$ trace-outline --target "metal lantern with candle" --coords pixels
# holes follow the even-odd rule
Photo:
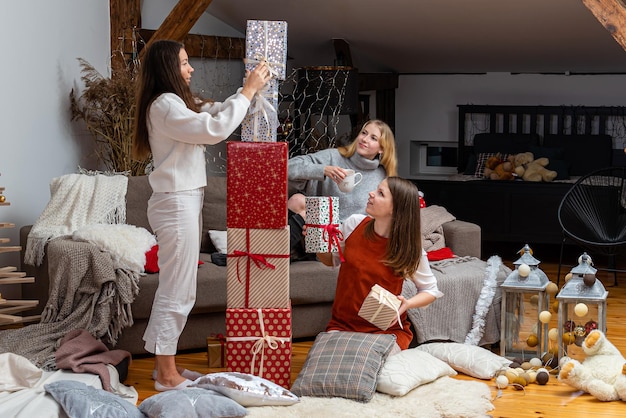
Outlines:
[[[608,291],[604,287],[600,280],[596,278],[597,269],[593,267],[592,259],[587,253],[583,253],[578,260],[578,265],[571,270],[571,277],[566,282],[556,297],[558,302],[558,351],[559,359],[565,356],[569,356],[568,346],[572,344],[579,346],[590,331],[596,328],[606,333],[606,312]]]
[[[549,295],[547,291],[550,282],[547,276],[539,267],[540,262],[532,254],[532,250],[527,243],[519,252],[521,257],[513,263],[516,267],[509,275],[501,285],[502,294],[501,315],[501,333],[500,350],[502,356],[519,359],[524,361],[534,357],[541,358],[542,352],[547,352],[547,343],[548,323],[550,319],[549,306]],[[532,318],[531,323],[525,323],[524,317]]]

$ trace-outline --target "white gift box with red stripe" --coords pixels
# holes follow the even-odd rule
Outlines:
[[[291,307],[280,309],[268,308],[248,309],[226,308],[226,320],[227,368],[231,371],[252,374],[269,380],[286,388],[290,388],[291,378],[292,325],[291,320]]]
[[[343,239],[343,236],[339,229],[339,198],[334,196],[309,196],[305,198],[306,200],[306,208],[305,223],[306,227],[305,244],[306,253],[329,252],[340,252],[340,243]]]
[[[227,228],[227,308],[233,308],[290,308],[289,276],[290,252],[289,226],[278,229],[255,229]]]
[[[370,292],[364,301],[358,313],[359,316],[376,326],[382,330],[388,329],[393,321],[397,320],[400,325],[402,323],[400,318],[399,311],[401,303],[397,296],[377,284],[371,287]]]

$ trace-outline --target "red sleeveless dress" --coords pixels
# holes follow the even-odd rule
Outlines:
[[[407,349],[412,339],[412,335],[406,313],[401,316],[402,322],[402,328],[397,324],[384,331],[359,316],[358,313],[364,300],[369,293],[373,285],[378,284],[392,293],[399,296],[402,292],[404,277],[394,274],[392,270],[381,262],[386,250],[388,239],[377,235],[373,242],[365,238],[364,233],[366,224],[372,220],[368,217],[362,221],[346,239],[343,254],[345,259],[340,268],[331,319],[325,330],[329,331],[334,330],[358,332],[395,334],[397,338],[396,343],[403,349]]]

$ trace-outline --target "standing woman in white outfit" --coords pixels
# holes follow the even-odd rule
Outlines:
[[[175,358],[178,342],[196,298],[197,265],[200,243],[203,190],[206,185],[205,144],[216,144],[228,138],[241,123],[253,97],[271,77],[267,65],[263,63],[247,74],[243,87],[238,92],[221,103],[198,103],[190,89],[191,76],[194,70],[189,63],[188,55],[181,43],[169,40],[160,40],[153,43],[146,52],[137,86],[133,154],[138,159],[153,154],[153,170],[148,176],[153,192],[148,204],[148,218],[158,242],[159,281],[148,325],[144,335],[145,349],[155,355],[155,389],[159,391],[182,389],[190,384],[195,373],[176,367]]]

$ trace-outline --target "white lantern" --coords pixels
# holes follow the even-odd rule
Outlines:
[[[542,353],[547,351],[548,322],[551,317],[544,312],[549,312],[549,296],[546,289],[550,282],[546,274],[538,267],[540,262],[533,257],[531,248],[526,244],[520,252],[521,257],[513,263],[516,267],[502,283],[501,326],[500,355],[509,358],[517,358],[523,361],[536,357],[541,358]]]
[[[556,297],[558,302],[559,359],[565,356],[573,356],[568,351],[571,344],[579,346],[590,331],[596,328],[606,333],[606,313],[608,292],[595,275],[597,271],[592,265],[591,258],[584,252],[579,258],[579,264],[571,270],[572,276],[564,285]]]

